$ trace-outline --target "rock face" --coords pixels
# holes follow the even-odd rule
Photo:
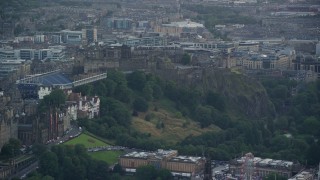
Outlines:
[[[223,69],[213,70],[203,70],[202,82],[196,85],[202,87],[204,91],[212,90],[222,95],[225,99],[227,103],[227,107],[229,111],[243,114],[249,117],[253,118],[274,117],[276,113],[274,106],[270,100],[264,87],[256,80],[244,75],[232,73],[229,70]]]
[[[245,116],[251,118],[275,117],[276,112],[273,104],[269,99],[266,91],[262,85],[256,80],[247,76],[241,74],[237,74],[232,72],[228,69],[201,69],[197,68],[192,70],[189,69],[185,71],[174,70],[162,70],[154,72],[159,75],[165,79],[170,80],[176,81],[180,85],[186,85],[192,88],[197,89],[204,92],[211,90],[222,95],[225,100],[226,104],[227,111],[240,117]]]

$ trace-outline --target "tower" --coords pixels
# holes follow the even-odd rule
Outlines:
[[[177,8],[177,13],[178,19],[181,19],[182,15],[181,17],[181,9],[180,4],[180,0],[176,0]]]
[[[316,45],[316,55],[320,56],[320,43],[319,41]]]
[[[84,29],[82,29],[82,37],[85,44],[90,44],[96,42],[97,42],[97,28],[92,26],[88,26]]]
[[[318,180],[320,180],[320,163],[319,161],[319,165],[318,176]]]
[[[245,156],[245,161],[243,165],[243,170],[244,176],[243,174],[243,179],[248,180],[250,180],[254,178],[252,177],[254,173],[254,155],[251,153],[247,153]]]

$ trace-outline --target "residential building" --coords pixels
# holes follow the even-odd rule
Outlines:
[[[85,96],[81,96],[81,93],[71,93],[68,98],[68,101],[75,102],[77,103],[76,106],[78,108],[76,117],[73,115],[72,114],[73,118],[86,118],[91,119],[99,116],[100,112],[100,99],[98,96],[90,97]],[[71,109],[69,111],[69,113],[74,114],[71,112],[75,110]],[[69,108],[74,108],[75,107],[71,107]]]

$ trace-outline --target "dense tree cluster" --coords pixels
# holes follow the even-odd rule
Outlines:
[[[21,142],[19,140],[11,138],[1,149],[0,158],[3,159],[11,158],[21,154],[20,148],[22,147],[21,144]]]
[[[320,161],[319,153],[320,149],[319,140],[320,115],[319,111],[320,103],[320,83],[298,84],[294,81],[280,80],[265,80],[261,82],[266,89],[271,100],[274,104],[278,115],[276,119],[270,118],[250,119],[243,115],[234,115],[228,108],[228,104],[220,94],[211,90],[204,92],[200,91],[196,88],[191,89],[171,81],[165,81],[153,75],[138,71],[125,75],[117,71],[110,71],[107,79],[94,85],[88,85],[76,89],[88,95],[99,95],[101,99],[101,117],[90,121],[81,120],[80,124],[92,132],[105,138],[114,139],[117,144],[149,150],[154,150],[158,148],[171,148],[178,149],[182,154],[199,155],[204,149],[206,154],[214,159],[228,160],[245,152],[251,151],[257,156],[303,162],[307,159],[308,164],[315,164]],[[190,136],[173,146],[168,144],[163,140],[156,140],[148,134],[142,133],[130,128],[131,118],[130,112],[138,113],[148,111],[149,105],[164,97],[174,103],[174,108],[183,116],[198,122],[203,128],[213,125],[219,127],[221,131],[207,132],[199,136]],[[157,128],[166,127],[160,120],[157,124]]]
[[[52,146],[51,151],[45,150],[41,153],[39,160],[39,168],[38,172],[33,173],[29,175],[28,179],[55,179],[59,180],[68,179],[84,179],[101,180],[114,179],[113,177],[114,175],[109,172],[109,168],[107,163],[103,161],[93,160],[87,153],[86,148],[82,145],[68,146],[61,145],[57,146]]]
[[[153,166],[149,165],[145,166],[142,166],[137,168],[135,175],[135,178],[141,180],[172,180],[173,178],[173,177],[170,171],[165,169],[157,169]]]

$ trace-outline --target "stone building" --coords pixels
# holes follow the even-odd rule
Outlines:
[[[203,173],[205,165],[205,158],[200,157],[182,156],[178,156],[178,152],[175,150],[163,150],[159,149],[158,151],[154,152],[136,152],[136,151],[120,156],[120,165],[124,168],[127,173],[134,173],[138,167],[148,165],[152,165],[157,169],[161,168],[168,169],[174,176],[178,176],[185,177],[189,178]]]

